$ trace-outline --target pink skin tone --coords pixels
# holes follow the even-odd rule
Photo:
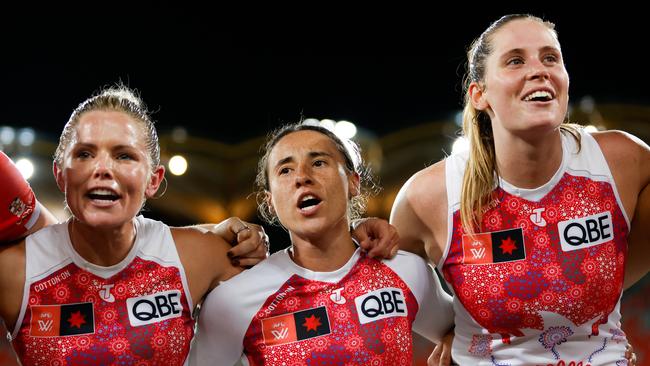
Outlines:
[[[559,166],[561,159],[559,127],[567,112],[569,79],[563,60],[559,43],[553,32],[541,23],[531,20],[515,20],[505,25],[493,34],[491,41],[493,51],[487,59],[485,79],[484,83],[471,83],[470,88],[471,101],[476,109],[486,111],[491,118],[498,161],[502,176],[508,181],[525,188],[531,188],[544,184]],[[540,160],[549,161],[553,164],[540,164],[534,171],[530,171],[532,163]],[[539,96],[547,99],[533,100],[527,97]],[[540,170],[539,166],[548,167]]]
[[[75,129],[75,133],[64,154],[62,166],[54,165],[54,174],[59,188],[65,194],[67,203],[74,217],[70,229],[75,249],[88,260],[101,265],[115,264],[128,253],[135,235],[132,220],[141,208],[145,199],[154,196],[164,174],[164,168],[160,166],[152,173],[150,161],[144,142],[144,132],[141,124],[122,112],[110,111],[93,111],[82,114]],[[96,248],[90,245],[90,238],[99,234],[108,241],[109,245]]]
[[[267,167],[270,191],[267,198],[278,216],[283,226],[289,231],[294,248],[294,259],[298,264],[313,270],[333,270],[339,268],[349,259],[355,249],[349,233],[348,202],[351,197],[359,193],[359,178],[357,174],[346,172],[343,157],[329,137],[318,132],[309,130],[290,133],[278,141],[270,154]],[[313,199],[313,205],[305,207],[301,204],[305,197]]]

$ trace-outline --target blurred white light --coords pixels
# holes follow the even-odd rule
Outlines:
[[[336,123],[335,132],[338,135],[345,138],[349,139],[353,138],[356,134],[357,133],[357,129],[355,125],[351,122],[342,120]]]
[[[188,165],[187,161],[183,156],[179,155],[175,155],[170,159],[168,164],[170,172],[175,175],[179,176],[184,174],[186,172]]]
[[[599,129],[595,126],[591,125],[587,125],[584,127],[584,131],[590,133],[597,132],[598,130]]]
[[[463,121],[463,110],[456,112],[454,116],[454,121],[457,126],[462,127]]]
[[[336,126],[336,122],[334,120],[328,119],[324,119],[320,121],[320,125],[325,128],[326,128],[331,131],[335,131]]]
[[[23,146],[31,146],[33,143],[35,139],[35,133],[33,129],[31,128],[23,128],[19,130],[18,131],[18,143]]]
[[[595,108],[595,101],[593,97],[587,95],[583,97],[580,101],[580,109],[584,112],[589,114],[593,112]]]
[[[4,126],[0,127],[0,144],[7,145],[12,144],[15,137],[15,132],[13,128],[8,126]]]
[[[26,158],[22,158],[18,160],[17,160],[15,164],[17,168],[21,174],[26,180],[32,177],[34,172],[34,166],[32,162],[28,159]]]
[[[318,119],[312,118],[307,118],[302,121],[302,124],[311,125],[316,126],[320,124],[320,122]]]
[[[183,127],[176,127],[171,131],[171,136],[172,140],[176,143],[184,143],[187,139],[188,135],[187,130]]]
[[[458,153],[469,150],[469,141],[463,136],[457,138],[454,142],[452,146],[452,154]]]

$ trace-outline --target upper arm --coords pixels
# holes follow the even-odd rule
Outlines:
[[[639,197],[634,216],[631,223],[631,230],[628,239],[628,257],[626,266],[624,287],[628,288],[646,275],[650,270],[650,262],[648,259],[650,256],[650,185],[646,185]]]
[[[640,139],[628,133],[621,131],[605,131],[592,134],[601,148],[614,179],[618,193],[623,204],[625,212],[630,219],[634,217],[638,199],[640,194],[643,190],[650,182],[650,147]]]
[[[39,202],[35,202],[38,207],[38,213],[39,215],[37,219],[35,224],[26,232],[25,236],[32,234],[44,227],[52,225],[58,223],[58,221],[54,215],[44,206]]]
[[[227,255],[230,245],[223,240],[220,236],[214,233],[204,231],[191,227],[184,228],[172,228],[172,233],[179,255],[187,276],[191,294],[195,304],[203,298],[207,292],[217,286],[220,282],[228,279],[241,271],[241,269],[232,265]]]
[[[412,252],[435,262],[439,260],[442,254],[442,247],[446,238],[446,211],[447,203],[444,179],[444,160],[417,173],[408,180],[401,189],[396,198],[390,216],[390,221],[397,229],[400,236],[400,249]]]
[[[615,181],[624,209],[631,221],[630,232],[628,238],[628,252],[625,273],[625,288],[629,287],[650,271],[650,263],[647,259],[650,255],[650,187],[650,147],[645,143],[636,137],[627,133],[619,131],[608,131],[599,133],[594,133],[594,137],[598,142],[604,154]]]
[[[0,318],[4,319],[9,329],[13,329],[21,308],[25,279],[25,241],[6,246],[0,246]]]

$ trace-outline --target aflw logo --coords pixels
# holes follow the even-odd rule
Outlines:
[[[481,249],[471,248],[470,250],[472,254],[474,259],[480,259],[484,258],[485,254],[485,250],[486,251],[484,247],[480,248]]]
[[[275,339],[278,340],[284,339],[287,338],[289,329],[285,327],[281,330],[272,330],[271,332]]]
[[[38,326],[40,331],[42,332],[46,332],[52,330],[53,320],[49,319],[51,320],[38,320]]]

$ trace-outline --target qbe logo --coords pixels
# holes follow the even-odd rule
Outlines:
[[[558,232],[563,251],[571,251],[586,248],[608,242],[614,239],[614,234],[612,225],[611,214],[607,211],[595,215],[569,220],[558,222]]]
[[[140,326],[160,322],[169,319],[180,317],[182,313],[183,307],[181,303],[181,294],[179,290],[172,290],[161,292],[151,295],[147,295],[135,298],[129,298],[126,300],[129,319],[131,326]]]
[[[386,318],[393,317],[406,317],[408,313],[403,292],[398,288],[385,288],[376,290],[355,298],[355,303],[360,323],[365,324]]]

